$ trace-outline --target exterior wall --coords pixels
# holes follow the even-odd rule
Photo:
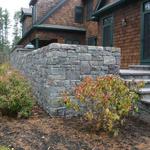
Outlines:
[[[32,24],[32,17],[30,16],[26,16],[23,22],[22,21],[23,29],[23,35],[25,33],[31,28]]]
[[[45,30],[45,32],[43,31],[35,31],[38,33],[32,32],[23,40],[19,44],[24,46],[36,38],[45,38],[45,40],[51,40],[52,37],[57,38],[58,42],[63,43],[65,43],[65,40],[68,39],[72,39],[79,40],[81,44],[87,44],[88,38],[91,37],[97,37],[98,35],[98,26],[96,22],[93,22],[86,19],[86,1],[82,0],[69,0],[65,2],[63,6],[62,6],[54,13],[44,22],[42,24],[60,25],[69,26],[86,28],[86,36],[85,33],[67,32],[59,32],[61,31],[55,32],[50,32]],[[36,7],[37,20],[41,19],[41,17],[45,15],[50,9],[51,8],[59,2],[61,0],[38,0],[36,4],[35,3]],[[83,23],[75,23],[75,7],[77,6],[83,6],[85,11],[84,12],[84,18]],[[93,10],[94,12],[97,2],[97,0],[93,0]],[[25,23],[25,27],[27,23],[31,25],[31,21],[28,19],[26,19],[24,25]],[[28,29],[24,30],[27,31],[27,30]]]
[[[38,0],[36,4],[36,15],[37,15],[36,19],[39,20],[45,15],[46,15],[47,12],[61,0]]]
[[[119,8],[121,9],[116,9],[113,13],[109,13],[101,17],[101,18],[111,15],[114,17],[113,30],[113,46],[122,48],[121,49],[121,66],[122,68],[126,68],[130,65],[135,64],[140,64],[140,58],[141,42],[140,38],[141,26],[141,10],[140,12],[141,6],[141,1],[139,0],[131,4],[125,5],[126,6]],[[99,43],[97,44],[102,45],[102,19],[100,19],[99,24],[99,30],[98,28],[99,34],[98,38]],[[127,25],[123,26],[122,23],[122,19],[126,19]]]
[[[84,17],[85,15],[84,20],[84,24],[87,31],[86,34],[86,41],[87,41],[89,37],[98,37],[98,23],[96,22],[91,21],[86,19],[86,12],[87,12],[86,8],[87,10],[86,6],[86,2],[84,2]],[[93,12],[95,9],[97,4],[97,0],[93,0]]]
[[[44,22],[42,23],[44,24],[61,25],[67,26],[80,27],[85,27],[87,31],[86,34],[86,42],[89,37],[97,37],[98,35],[98,24],[96,22],[90,21],[86,19],[86,2],[83,0],[68,0],[65,4]],[[45,13],[46,15],[46,11],[50,9],[50,1],[48,5],[48,0],[47,2],[40,0],[38,0],[37,4],[37,15],[38,21]],[[77,6],[83,6],[84,8],[84,19],[83,23],[76,23],[75,20],[75,7]],[[95,8],[97,3],[97,0],[93,0],[93,12]],[[58,0],[55,3],[54,0],[49,0],[54,4],[52,5],[57,4]]]
[[[79,46],[75,45],[57,44],[52,44],[48,46],[29,52],[25,53],[26,50],[20,49],[14,51],[11,55],[11,62],[17,69],[21,70],[23,74],[29,78],[33,88],[34,93],[39,103],[49,114],[54,115],[60,115],[65,109],[60,103],[61,96],[62,92],[67,91],[72,91],[75,85],[79,83],[85,76],[89,76],[96,77],[101,75],[112,74],[118,74],[119,69],[120,55],[119,49],[113,48],[108,48],[92,46]]]
[[[61,9],[59,9],[51,16],[46,20],[43,24],[63,25],[68,26],[80,27],[84,27],[84,24],[82,23],[76,23],[75,20],[75,7],[78,6],[82,6],[82,0],[69,0],[63,5],[64,6],[59,8]]]
[[[55,39],[59,40],[58,41],[58,43],[65,43],[65,40],[70,39],[72,39],[80,41],[80,44],[84,45],[85,43],[85,35],[84,33],[72,32],[58,31],[60,32],[56,31],[48,31],[40,30],[37,30],[33,31],[30,35],[29,33],[28,37],[23,40],[22,40],[21,44],[25,46],[27,44],[33,40],[37,38],[40,40],[50,40],[48,41]]]

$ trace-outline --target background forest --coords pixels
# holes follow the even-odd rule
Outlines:
[[[10,21],[10,17],[9,13],[7,9],[2,9],[4,8],[0,7],[0,53],[2,53],[9,54],[10,50],[15,47],[16,43],[20,40],[22,32],[21,30],[20,17],[21,13],[22,12],[18,11],[14,14],[13,21]],[[10,31],[11,29],[13,33],[12,34],[13,38],[11,40],[10,38],[11,34],[10,36]]]

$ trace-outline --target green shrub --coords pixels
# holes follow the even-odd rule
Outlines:
[[[15,116],[24,117],[28,117],[31,113],[32,108],[33,104],[33,100],[31,92],[31,89],[26,79],[18,72],[10,67],[9,65],[5,64],[0,66],[0,111],[2,115]]]
[[[11,150],[9,148],[4,146],[0,146],[0,150]]]
[[[116,76],[108,75],[110,76],[99,77],[95,80],[89,77],[85,78],[75,89],[74,94],[75,92],[75,100],[71,100],[69,96],[65,92],[64,97],[64,102],[67,108],[70,109],[74,108],[73,109],[81,113],[83,117],[84,122],[86,122],[90,128],[92,127],[97,130],[102,129],[108,132],[112,132],[115,134],[117,134],[119,130],[119,126],[123,123],[126,117],[127,116],[128,116],[130,112],[134,112],[138,110],[137,103],[138,105],[139,96],[136,92],[136,91],[139,87],[143,85],[144,84],[137,84],[139,85],[132,84],[131,88],[129,89],[127,84],[120,78]]]

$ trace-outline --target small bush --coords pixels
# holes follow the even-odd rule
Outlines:
[[[5,64],[0,66],[0,112],[2,115],[15,116],[24,117],[28,117],[31,113],[32,108],[33,104],[33,99],[31,93],[31,89],[26,80],[20,73],[13,69],[7,64]]]
[[[132,84],[131,88],[129,89],[126,83],[120,78],[116,76],[108,75],[110,76],[99,77],[95,80],[89,77],[85,78],[75,89],[74,94],[75,92],[75,101],[71,100],[69,96],[65,92],[64,97],[64,102],[67,108],[72,108],[77,111],[81,113],[85,122],[90,126],[90,129],[92,127],[97,130],[102,129],[108,132],[112,132],[115,134],[117,134],[119,130],[119,125],[124,123],[125,117],[129,115],[130,112],[134,112],[138,110],[137,104],[139,99],[139,95],[136,92],[139,87],[143,85],[143,84],[138,85]]]
[[[9,148],[4,146],[0,146],[0,150],[11,150]]]

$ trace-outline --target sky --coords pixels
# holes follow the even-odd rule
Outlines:
[[[23,7],[28,8],[29,6],[29,4],[30,0],[0,0],[0,7],[5,8],[7,8],[10,14],[11,26],[13,26],[13,17],[15,12],[18,11]],[[9,36],[9,40],[12,40],[12,27],[11,27]]]

